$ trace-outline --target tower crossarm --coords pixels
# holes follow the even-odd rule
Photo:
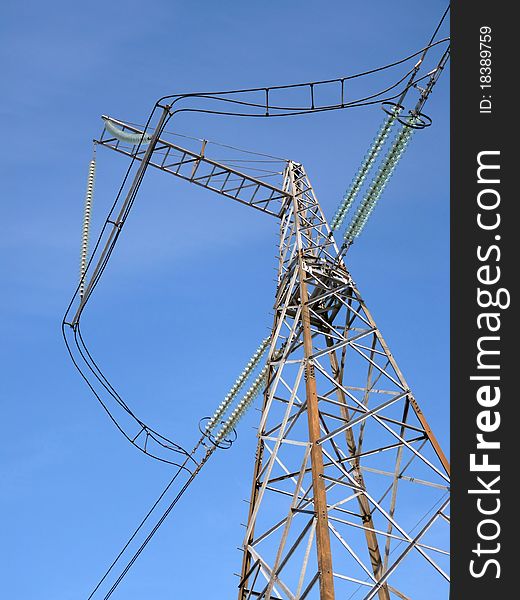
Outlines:
[[[280,187],[248,174],[205,156],[205,144],[204,140],[199,151],[193,151],[182,147],[162,138],[159,138],[148,160],[149,165],[195,184],[252,207],[270,215],[279,217],[289,194]],[[101,136],[95,142],[141,162],[146,154],[146,145],[123,143],[104,128]],[[114,118],[103,117],[105,121],[109,121],[125,132],[136,134],[144,134],[143,130]]]

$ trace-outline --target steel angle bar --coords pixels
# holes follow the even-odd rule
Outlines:
[[[292,386],[287,383],[283,377],[281,377],[280,382],[286,389],[290,394],[295,393],[295,403],[300,406],[304,405],[304,401],[300,399],[297,393],[297,385],[296,383]],[[297,359],[293,364],[299,364],[303,373],[304,367],[304,359]],[[289,361],[286,361],[285,364],[289,364]]]
[[[329,528],[342,545],[367,574],[374,583],[376,580],[374,576],[354,551],[351,547],[343,538],[329,521]]]
[[[369,321],[360,311],[354,309],[352,303],[355,302],[359,304],[359,308],[363,308],[360,302],[360,299],[356,297],[355,300],[353,296],[348,296],[350,303],[340,296],[337,296],[338,301],[341,303],[351,312],[358,318],[364,322],[369,328],[378,328],[374,323]],[[355,320],[353,318],[352,322]]]
[[[344,281],[340,287],[325,291],[319,294],[315,294],[314,291],[309,300],[309,306],[322,302],[328,298],[332,297],[336,297],[338,301],[340,297],[337,295],[339,294],[348,288],[350,284]]]
[[[275,574],[278,579],[279,575],[289,559],[301,543],[305,537],[305,536],[310,530],[315,520],[314,514],[304,528],[300,534],[290,548],[284,559],[280,562],[279,566],[275,567]],[[270,599],[270,590],[266,588],[267,595],[266,596],[266,600]]]
[[[338,501],[333,504],[329,504],[328,508],[329,512],[336,510],[351,501],[359,498],[364,493],[360,488],[356,492]],[[353,489],[353,486],[346,483],[340,479],[334,478],[328,476],[324,476],[324,480],[325,479],[334,483],[338,485],[342,485],[351,489]]]
[[[401,479],[398,475],[402,475],[401,466],[403,455],[403,445],[397,451],[393,479],[391,486],[390,515],[393,517],[395,513],[397,498],[398,487]],[[389,538],[387,538],[385,547],[384,568],[386,570],[388,566],[388,562],[390,554],[390,550],[391,542]],[[406,421],[408,415],[409,403],[407,403],[404,408],[402,420]],[[393,529],[392,523],[389,522],[387,526],[387,532],[391,533]],[[404,436],[405,432],[404,427],[401,427],[399,435]],[[412,463],[413,458],[408,462],[407,466]],[[421,445],[418,451],[422,450],[423,445]]]
[[[295,596],[292,593],[283,581],[278,578],[273,572],[272,568],[268,564],[261,556],[252,546],[248,546],[248,550],[255,559],[260,563],[260,567],[265,578],[268,582],[273,578],[276,580],[274,590],[277,595],[278,593],[278,598],[283,598],[275,587],[278,586],[283,590],[290,600],[296,600]]]
[[[422,548],[418,547],[417,543],[430,528],[437,519],[440,513],[449,503],[449,499],[444,502],[444,503],[441,509],[439,509],[423,528],[415,538],[409,540],[410,542],[405,550],[387,570],[383,576],[378,580],[376,585],[373,589],[363,600],[371,600],[376,595],[378,590],[388,579],[408,554],[415,548],[425,554]],[[439,573],[448,581],[450,581],[449,577],[435,562],[430,560],[430,561]]]
[[[305,599],[308,595],[318,580],[319,580],[320,572],[318,571],[311,580],[310,582],[301,595],[298,600],[305,600]]]
[[[247,541],[249,538],[256,519],[257,514],[260,507],[267,483],[274,465],[273,455],[275,457],[281,444],[281,439],[283,438],[292,407],[292,400],[287,404],[287,409],[284,415],[280,429],[280,433],[273,449],[273,453],[266,462],[265,473],[263,473],[265,477],[264,481],[258,491],[257,499],[255,508],[254,508],[250,517],[250,522],[246,532],[245,540]],[[267,412],[263,414],[267,416]],[[290,399],[293,400],[293,395]]]
[[[370,393],[377,394],[381,394],[394,395],[395,391],[376,388],[371,387],[371,388],[355,386],[348,385],[344,388],[354,391],[364,391],[368,390]]]
[[[281,444],[286,445],[291,445],[296,446],[305,447],[309,445],[309,441],[300,441],[285,438],[281,440]],[[264,440],[277,442],[277,438],[269,436],[262,435],[260,439]]]
[[[274,380],[270,383],[269,394],[259,426],[258,431],[263,432],[264,431],[267,418],[271,404],[279,382],[282,381],[286,385],[282,377],[282,372],[283,368],[278,368],[275,374]],[[293,405],[297,394],[297,388],[302,378],[304,369],[303,364],[301,364],[296,377],[295,388],[294,390],[288,386],[287,387],[291,394],[288,409],[289,413]],[[291,415],[286,413],[288,419]]]
[[[445,490],[449,490],[450,488],[444,485],[416,478],[399,474],[398,477],[399,480],[410,481],[408,482],[414,483]],[[360,466],[361,469],[365,471],[383,475],[391,477],[394,477],[394,473],[391,472],[364,466]]]
[[[358,494],[364,493],[364,487],[359,484],[359,482],[348,482],[344,481],[346,474],[341,478],[333,477],[325,474],[321,477],[326,480],[331,482],[330,488],[336,485],[340,485],[346,487],[353,490],[358,490],[355,494],[338,502],[333,505],[328,505],[333,508],[347,502],[356,497],[357,493]],[[354,470],[352,469],[346,473],[350,473]],[[328,458],[330,456],[327,454]]]
[[[379,453],[387,452],[394,449],[398,448],[404,445],[403,441],[398,441],[398,442],[384,446],[382,446],[365,451],[356,453],[357,454],[349,456],[345,459],[342,459],[342,462],[347,462],[352,460],[369,456]],[[423,442],[425,440],[425,436],[423,435],[418,437],[407,440],[409,445],[410,444],[419,442]]]
[[[275,459],[285,473],[286,473],[296,486],[299,486],[301,489],[301,481],[298,482],[295,477],[291,476],[289,470],[277,455]],[[301,470],[299,471],[300,476],[302,472],[305,473],[305,466],[307,462],[310,449],[310,445],[308,444],[302,443],[302,445],[306,446],[306,450],[304,455],[304,459]],[[266,448],[270,455],[274,453],[273,452],[270,447],[266,444]],[[271,479],[268,483],[272,483]]]
[[[287,517],[285,517],[279,521],[251,542],[251,545],[257,545],[266,539],[272,534],[278,530],[286,523]]]
[[[375,528],[370,528],[363,524],[356,523],[352,521],[348,521],[334,515],[329,515],[330,521],[340,523],[344,525],[358,529],[370,530],[374,533],[380,534],[382,537],[389,538],[393,539],[400,542],[407,543],[408,541],[407,539],[401,536],[383,531]],[[449,556],[449,552],[440,548],[424,544],[418,543],[417,544],[418,547],[422,547],[423,549],[437,552],[441,554]]]
[[[281,481],[285,481],[288,479],[292,479],[296,476],[299,475],[299,471],[292,471],[285,475],[281,475],[277,477],[272,478],[269,480],[269,484],[273,484]],[[306,473],[310,472],[310,468],[306,468],[304,472]]]
[[[410,390],[405,387],[404,384],[394,378],[387,372],[385,368],[382,367],[356,347],[356,345],[352,345],[353,349],[360,354],[363,358],[369,362],[379,371],[386,377],[394,383],[395,385],[403,390],[407,390],[410,394]]]
[[[396,461],[396,468],[393,475],[394,476],[394,480],[388,487],[379,499],[379,503],[382,503],[384,499],[388,494],[391,490],[393,497],[397,490],[396,482],[407,470],[418,456],[412,454],[409,459],[407,463],[401,468],[400,464],[401,460]],[[428,441],[426,435],[422,442],[418,447],[419,453]],[[392,498],[392,504],[396,501]]]
[[[412,431],[418,432],[423,434],[423,437],[418,439],[423,439],[427,434],[425,430],[419,427],[382,415],[380,415],[379,418],[384,421],[392,424],[401,426]],[[324,396],[320,396],[320,400],[326,403],[343,408],[343,407],[353,412],[360,413],[365,413],[358,407],[356,407],[349,404],[345,404]],[[389,393],[389,395],[395,395],[395,391]],[[336,416],[337,419],[340,419],[341,417]],[[334,389],[331,393],[335,391]]]
[[[291,423],[289,427],[286,431],[287,436],[290,431],[292,427],[292,423],[298,419],[298,418],[305,409],[305,404],[297,403],[295,401],[294,405],[298,407],[298,411],[289,417],[289,422]],[[271,436],[275,432],[281,427],[279,423],[273,427],[269,430],[263,432],[260,437],[272,440],[278,439]],[[280,398],[275,395],[273,399],[281,403],[286,404],[290,401],[289,400]],[[308,441],[303,444],[308,444]],[[283,440],[286,442],[288,440]]]
[[[293,496],[293,500],[291,504],[291,508],[289,513],[287,517],[282,520],[282,523],[286,523],[288,519],[292,519],[291,513],[296,509],[297,505],[297,500],[300,499],[300,502],[306,499],[308,493],[310,489],[310,486],[306,491],[302,485],[304,476],[307,471],[306,466],[307,465],[310,453],[310,444],[306,450],[303,460],[301,469],[298,473],[298,479],[295,483],[296,487]]]
[[[449,482],[449,477],[438,469],[427,459],[423,456],[403,438],[376,415],[371,415],[377,422],[402,443],[406,446],[424,462],[440,476],[445,480]],[[353,396],[340,384],[336,381],[336,385],[346,393],[351,398],[366,411],[369,410]],[[335,381],[328,374],[316,360],[315,364],[319,369],[321,373],[331,381]]]
[[[318,444],[322,444],[328,440],[364,421],[368,418],[376,414],[400,400],[410,392],[406,390],[404,393],[400,394],[378,406],[368,411],[361,416],[351,420],[346,424],[324,436],[317,441]]]
[[[330,354],[330,353],[342,348],[346,346],[353,345],[356,340],[361,339],[365,337],[374,333],[375,329],[371,329],[364,332],[358,334],[350,338],[345,338],[343,335],[343,340],[339,343],[332,346],[328,346],[324,349],[313,353],[312,358],[314,359],[319,358],[324,355]]]
[[[253,562],[253,563],[250,567],[250,568],[244,575],[245,579],[247,579],[252,573],[256,567],[259,563],[259,561],[257,560]],[[239,584],[239,588],[244,582],[244,580],[241,580]],[[238,550],[242,550],[243,552],[243,548]]]
[[[372,497],[366,489],[364,489],[363,494],[385,518],[406,538],[408,542],[412,542],[414,540],[377,501]],[[419,547],[415,545],[415,549],[433,566],[438,570],[440,569],[432,559]],[[357,484],[351,474],[347,472],[336,462],[337,467],[345,473],[346,477],[352,481],[353,486],[354,488]],[[324,448],[324,454],[331,460],[335,462],[326,450]],[[441,574],[445,574],[440,570]],[[446,502],[443,507],[443,509],[446,505]]]
[[[359,408],[359,410],[365,413],[369,411],[368,410],[365,405],[345,388],[340,382],[333,378],[328,372],[321,364],[318,359],[314,359],[313,364],[328,381],[335,386],[335,388],[339,389],[356,404]]]
[[[318,314],[312,310],[308,311],[313,315],[320,321],[322,326],[325,326],[331,330],[336,335],[336,339],[344,339],[343,334],[334,327],[333,327],[324,319]],[[311,332],[312,330],[313,337],[320,335],[322,335],[322,331],[316,328],[316,325],[313,325],[311,321],[310,328]],[[330,338],[330,333],[329,336]]]
[[[301,598],[300,594],[302,589],[304,580],[308,565],[308,563],[316,529],[316,518],[314,517],[312,521],[312,525],[310,530],[306,548],[302,562],[302,568],[301,568],[297,587],[295,596],[297,598]]]
[[[340,579],[346,580],[357,584],[369,587],[372,587],[372,584],[367,582],[368,581],[364,581],[351,577],[335,572],[334,571],[334,576]]]
[[[374,354],[376,354],[387,357],[386,356],[386,353],[382,351],[378,350],[374,348],[368,347],[360,344],[356,344],[356,347],[369,351]]]

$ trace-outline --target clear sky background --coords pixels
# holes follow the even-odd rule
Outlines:
[[[409,54],[425,45],[445,8],[445,1],[291,2],[209,2],[148,1],[20,3],[6,0],[0,9],[3,90],[0,101],[3,126],[1,229],[1,404],[2,408],[0,573],[2,597],[11,600],[83,600],[170,475],[171,469],[140,454],[115,430],[70,363],[60,333],[61,318],[77,281],[81,222],[91,139],[101,132],[101,113],[143,123],[157,98],[168,93],[290,83],[341,76],[377,66]],[[159,172],[149,172],[111,263],[97,291],[93,307],[82,327],[111,380],[148,423],[188,447],[197,440],[199,418],[213,412],[261,338],[267,335],[274,296],[276,224],[272,218]],[[448,446],[449,316],[449,154],[448,75],[443,75],[426,109],[435,124],[414,137],[369,226],[349,254],[348,267],[444,448]],[[241,544],[251,480],[258,413],[252,410],[240,427],[238,440],[231,450],[216,455],[136,565],[114,599],[234,598],[241,555],[235,548]],[[303,163],[328,218],[332,215],[384,116],[379,107],[261,122],[194,116],[178,118],[179,132],[291,158]],[[101,147],[94,207],[96,226],[107,211],[128,162]],[[420,599],[438,599],[434,591],[424,590]]]

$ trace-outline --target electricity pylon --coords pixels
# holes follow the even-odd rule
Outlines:
[[[151,166],[244,204],[277,219],[280,224],[279,264],[273,328],[265,373],[267,378],[261,417],[239,587],[239,600],[318,598],[322,600],[359,598],[384,600],[422,598],[421,586],[435,586],[436,597],[448,597],[440,587],[447,580],[448,552],[443,546],[448,540],[449,464],[353,281],[301,164],[286,160],[281,184],[273,184],[207,157],[205,141],[200,151],[188,150],[160,137],[170,107],[166,107],[146,150],[135,143],[145,135],[142,130],[113,118],[97,143],[133,158],[138,167],[133,181],[112,210],[101,235],[98,252],[82,276],[81,293],[72,301],[65,323],[75,332],[83,309],[98,280],[124,224],[147,165]],[[177,448],[137,419],[122,402],[117,404],[124,419],[117,424],[132,442],[148,454],[162,460]],[[80,351],[83,360],[91,356]]]
[[[446,550],[435,545],[448,537],[441,524],[447,521],[449,464],[344,264],[329,227],[302,166],[289,161],[284,178],[284,191],[289,195],[281,214],[279,266],[272,339],[268,360],[268,380],[263,401],[239,589],[239,600],[280,598],[289,599],[362,597],[366,599],[418,598],[417,587],[430,582],[424,568],[448,580],[445,570]]]

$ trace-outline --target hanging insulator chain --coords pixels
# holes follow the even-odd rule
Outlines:
[[[211,431],[219,422],[221,418],[226,412],[234,399],[243,387],[249,377],[259,363],[262,357],[268,348],[271,338],[267,337],[262,342],[253,355],[240,375],[236,380],[230,390],[213,415],[207,423],[205,428],[207,432]]]
[[[416,117],[410,117],[407,122],[402,126],[387,153],[378,171],[357,210],[345,233],[344,237],[346,244],[351,244],[355,238],[360,235],[373,211],[409,142],[414,130],[413,126],[416,121]]]
[[[95,144],[92,158],[89,164],[87,184],[85,199],[81,244],[80,263],[80,283],[79,292],[81,298],[84,294],[84,279],[86,271],[88,259],[88,252],[90,229],[91,216],[96,168],[96,163]]]
[[[392,110],[383,123],[372,144],[355,176],[345,194],[333,218],[331,225],[332,230],[338,229],[342,224],[362,186],[370,170],[378,156],[401,110],[401,106],[394,106]]]
[[[269,366],[267,363],[254,380],[250,387],[219,430],[215,437],[215,443],[217,444],[224,440],[228,434],[232,431],[238,422],[242,417],[265,386]]]

